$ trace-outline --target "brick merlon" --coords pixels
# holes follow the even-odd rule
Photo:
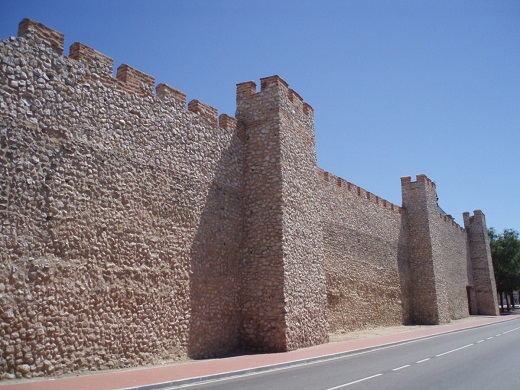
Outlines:
[[[256,83],[253,81],[248,81],[241,83],[237,84],[237,95],[244,96],[250,96],[255,94],[256,92]]]
[[[204,118],[208,120],[210,123],[216,127],[218,124],[218,110],[211,106],[194,99],[188,103],[188,110],[192,112],[200,115]]]
[[[280,86],[287,90],[289,89],[289,84],[283,80],[280,76],[276,75],[260,79],[261,83],[261,90],[263,90],[268,87],[271,86]]]
[[[69,58],[76,60],[84,59],[89,62],[98,61],[102,62],[110,67],[112,73],[114,63],[113,59],[97,51],[82,43],[78,42],[74,42],[70,47],[69,52]]]
[[[156,94],[158,98],[170,97],[184,105],[186,104],[186,94],[183,92],[163,83],[161,83],[157,85],[156,90]]]
[[[37,36],[49,42],[53,48],[58,54],[62,55],[64,47],[64,34],[63,34],[40,23],[26,18],[19,23],[18,36],[21,37],[26,35],[32,32]]]

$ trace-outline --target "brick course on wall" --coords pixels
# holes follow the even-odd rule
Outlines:
[[[326,342],[330,332],[407,323],[439,323],[473,314],[498,314],[492,266],[483,213],[465,214],[463,229],[438,208],[435,186],[425,175],[402,179],[403,205],[399,207],[316,166],[313,108],[279,76],[262,78],[258,92],[253,81],[237,84],[237,117],[226,115],[195,99],[186,104],[186,94],[163,83],[155,87],[155,78],[125,64],[118,67],[115,78],[112,58],[76,41],[67,56],[63,56],[63,35],[39,23],[24,18],[18,36],[0,42],[0,378],[28,377],[143,365],[179,359],[221,356],[237,349],[264,352],[285,351]]]

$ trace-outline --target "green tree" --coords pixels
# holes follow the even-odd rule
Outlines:
[[[512,296],[514,290],[520,290],[520,244],[519,233],[513,229],[504,229],[503,233],[499,234],[492,228],[487,231],[490,239],[491,252],[495,274],[497,290],[502,302],[503,293],[510,297],[511,303],[514,303]],[[509,301],[507,305],[509,312]]]

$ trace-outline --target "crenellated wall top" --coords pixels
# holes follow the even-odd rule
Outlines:
[[[250,99],[256,96],[263,95],[279,94],[287,97],[288,100],[295,109],[305,115],[312,117],[314,112],[312,106],[305,102],[301,96],[295,91],[289,87],[289,84],[278,75],[262,78],[260,80],[260,91],[257,92],[257,84],[253,81],[249,81],[237,84],[237,101]]]
[[[160,83],[155,88],[155,78],[127,64],[121,64],[117,69],[114,78],[114,62],[112,58],[80,42],[75,42],[70,46],[68,58],[79,63],[83,62],[87,66],[94,65],[100,81],[106,85],[116,86],[129,93],[144,96],[154,96],[162,100],[172,99],[189,111],[200,116],[214,126],[228,129],[232,126],[237,129],[238,122],[228,115],[224,114],[219,116],[217,109],[196,99],[191,100],[186,107],[186,94],[164,83]],[[64,55],[64,34],[59,32],[31,19],[24,19],[19,23],[18,33],[19,37],[31,38],[48,45],[60,56]],[[86,82],[93,81],[85,77]]]
[[[339,191],[349,192],[356,195],[359,200],[366,202],[373,203],[380,206],[384,209],[387,209],[401,214],[402,210],[401,207],[394,204],[358,186],[320,168],[318,168],[318,173],[319,177],[323,183],[331,183],[328,185],[332,185]]]
[[[407,186],[414,185],[418,185],[423,184],[427,190],[430,190],[431,196],[437,197],[436,186],[435,182],[430,179],[424,174],[418,174],[414,183],[409,175],[401,178],[401,183],[403,188]],[[439,218],[445,222],[445,223],[462,231],[465,229],[458,224],[457,224],[454,219],[452,215],[447,214],[438,206],[438,214]]]

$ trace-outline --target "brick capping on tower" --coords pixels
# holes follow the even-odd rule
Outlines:
[[[288,93],[289,88],[289,84],[279,76],[277,75],[272,75],[274,76],[265,77],[260,79],[261,83],[261,91],[273,86],[280,86]]]
[[[242,97],[255,95],[256,91],[256,83],[253,81],[248,81],[241,83],[237,84],[237,96],[242,96]]]

